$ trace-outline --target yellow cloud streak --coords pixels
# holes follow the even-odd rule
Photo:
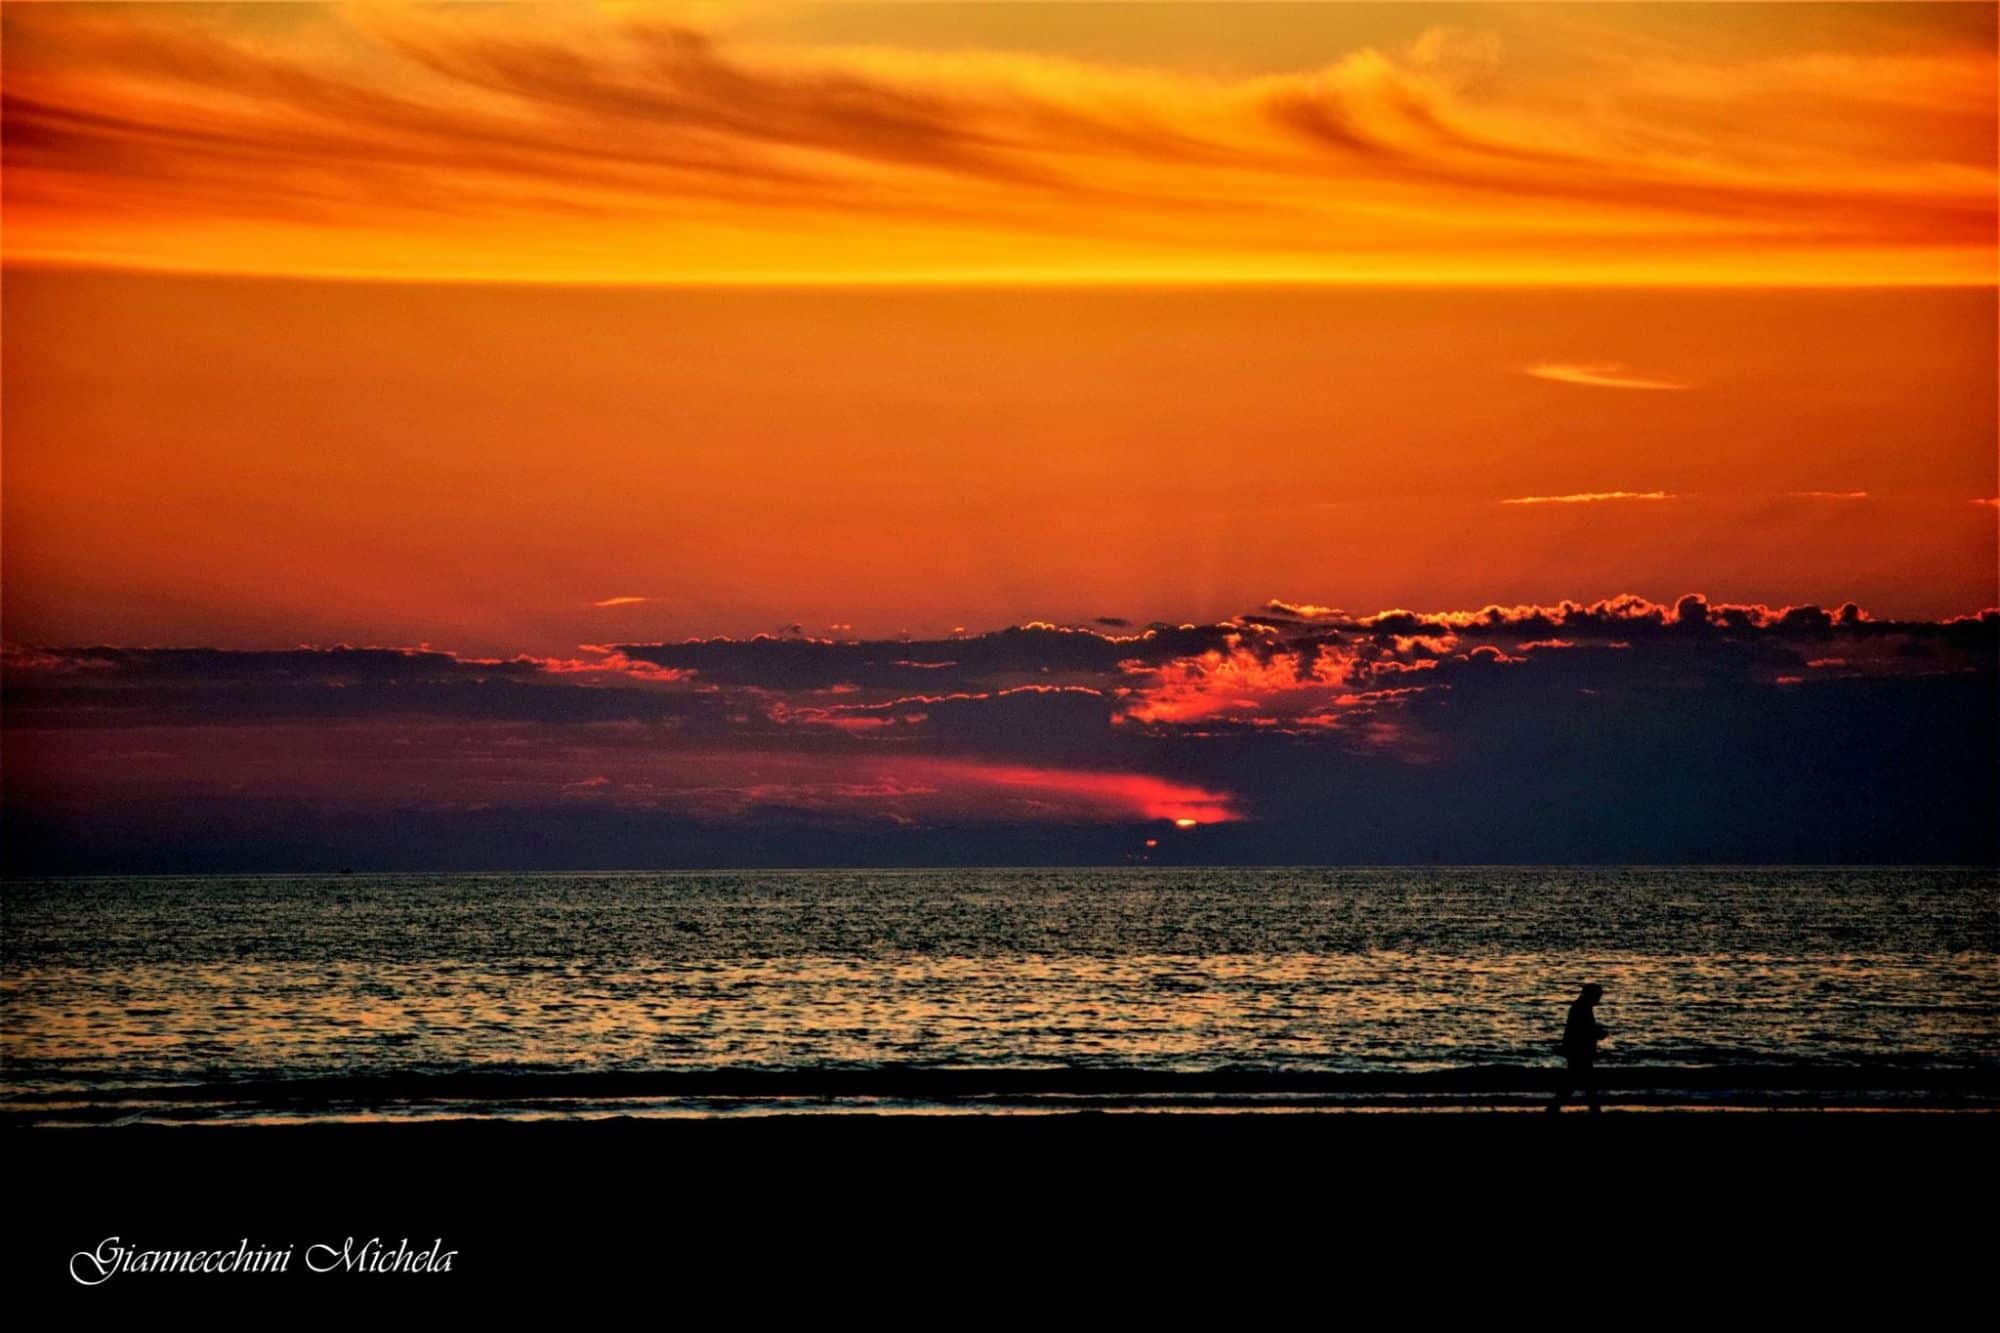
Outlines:
[[[1671,379],[1633,374],[1624,363],[1608,362],[1579,364],[1546,363],[1529,367],[1525,373],[1534,377],[1556,382],[1598,387],[1641,390],[1684,390],[1691,386]]]
[[[1576,493],[1559,495],[1517,497],[1500,500],[1501,505],[1517,505],[1576,504],[1630,501],[1666,501],[1678,498],[1675,494],[1661,491],[1636,492],[1618,491]]]

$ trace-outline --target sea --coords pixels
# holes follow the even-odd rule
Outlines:
[[[0,1007],[0,1120],[35,1124],[785,1115],[1534,1110],[1552,1099],[1566,1008],[1585,982],[1603,986],[1600,1094],[1607,1108],[2000,1108],[2000,880],[1992,868],[1633,868],[808,869],[698,873],[438,874],[92,878],[6,881]]]

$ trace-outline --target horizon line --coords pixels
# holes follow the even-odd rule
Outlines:
[[[615,875],[698,875],[722,873],[931,873],[977,871],[1243,871],[1470,870],[1659,870],[1696,871],[1955,870],[2000,872],[2000,861],[1705,862],[1585,861],[1512,862],[1447,861],[1281,862],[1191,861],[1140,865],[1132,862],[983,862],[904,864],[837,863],[782,865],[711,864],[651,867],[569,867],[563,868],[493,867],[438,869],[250,869],[215,871],[105,871],[22,873],[0,870],[0,885],[43,879],[208,879],[241,877],[452,876],[529,875],[552,876]]]

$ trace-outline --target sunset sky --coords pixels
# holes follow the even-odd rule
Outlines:
[[[1643,4],[9,5],[4,6],[4,575],[6,822],[35,866],[659,864],[1088,859],[1992,859],[2000,487],[1996,480],[1996,10],[1990,5]]]
[[[8,246],[10,259],[214,273],[584,281],[1235,281],[1991,284],[1994,222],[1994,15],[1984,6],[1053,4],[8,6]]]

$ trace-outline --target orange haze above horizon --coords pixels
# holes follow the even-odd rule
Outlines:
[[[5,633],[11,642],[267,646],[343,642],[569,654],[577,645],[782,630],[838,637],[939,636],[1015,623],[1223,619],[1279,598],[1370,612],[1700,592],[1724,601],[1863,605],[1878,616],[1948,617],[1996,603],[1996,489],[1993,300],[1979,291],[793,290],[627,290],[334,283],[18,272],[6,284]]]

